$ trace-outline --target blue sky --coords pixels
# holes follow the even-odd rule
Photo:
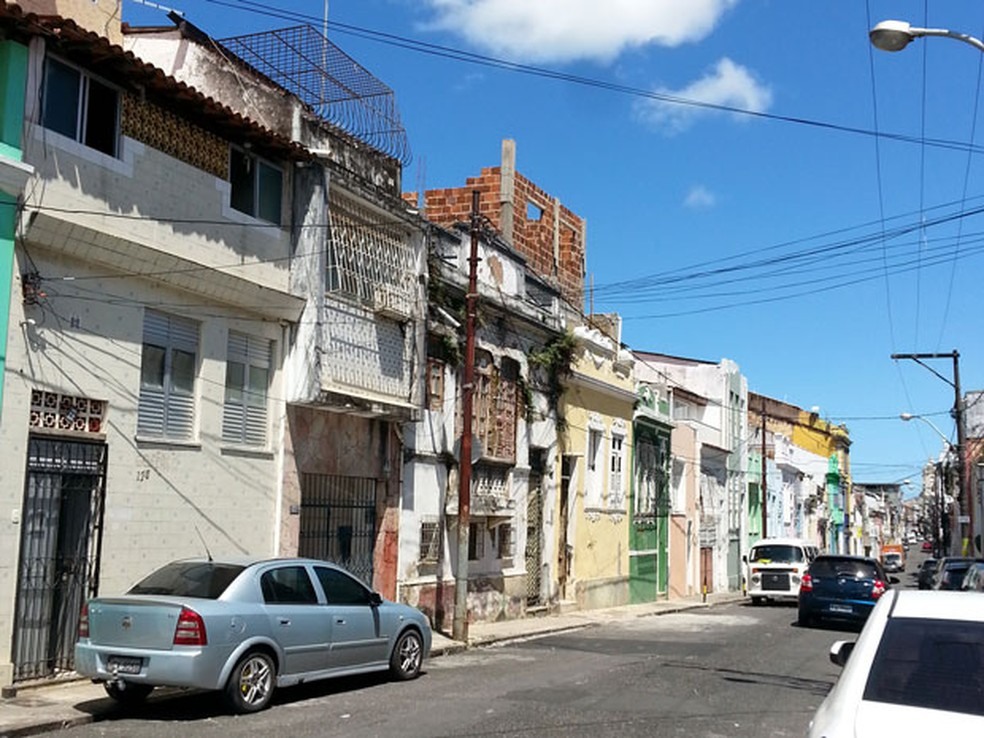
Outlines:
[[[331,39],[394,90],[415,157],[404,177],[405,190],[458,186],[485,166],[497,166],[503,137],[517,141],[517,169],[588,221],[588,269],[596,309],[624,315],[623,340],[634,348],[717,361],[726,356],[739,364],[752,390],[808,408],[850,428],[855,481],[919,481],[919,468],[943,443],[928,423],[899,421],[899,412],[922,414],[954,441],[952,387],[912,361],[892,362],[891,353],[959,351],[963,390],[984,389],[981,231],[984,202],[984,158],[978,95],[984,54],[952,39],[919,39],[897,54],[878,51],[868,43],[868,27],[887,17],[984,36],[984,6],[977,0],[836,0],[811,4],[774,0],[330,0],[329,21],[546,69],[595,83],[579,84],[426,54],[330,26]],[[161,0],[216,38],[294,25],[299,21],[253,11],[270,5],[246,0]],[[324,0],[281,0],[273,11],[305,15],[320,26]],[[124,0],[124,19],[136,25],[166,23],[162,12]],[[949,359],[929,362],[947,379],[953,376]],[[668,103],[667,97],[703,105]]]

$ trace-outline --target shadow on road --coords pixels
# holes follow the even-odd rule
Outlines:
[[[221,692],[159,688],[143,703],[131,705],[120,704],[109,698],[87,701],[75,705],[76,709],[91,714],[97,721],[109,721],[127,719],[154,721],[188,722],[230,715],[230,711],[225,704]],[[296,686],[276,689],[269,707],[296,703],[359,690],[369,689],[391,682],[385,673],[366,675],[324,680]]]
[[[681,662],[667,662],[661,665],[668,668],[695,670],[719,675],[724,682],[753,684],[771,687],[778,687],[806,692],[819,696],[826,696],[835,683],[829,680],[809,679],[800,677],[778,674],[749,671],[707,666]]]

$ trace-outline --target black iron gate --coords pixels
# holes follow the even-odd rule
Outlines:
[[[374,572],[373,563],[376,534],[376,480],[372,478],[346,477],[303,473],[301,477],[301,506],[299,540],[299,555],[330,561],[339,564],[371,586]]]
[[[13,643],[14,681],[42,678],[73,669],[79,614],[84,599],[95,594],[97,590],[107,459],[107,444],[33,436],[29,438]]]

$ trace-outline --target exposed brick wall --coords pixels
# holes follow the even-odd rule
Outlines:
[[[537,274],[554,282],[560,289],[565,299],[579,310],[583,307],[585,260],[585,221],[563,205],[558,205],[552,196],[518,173],[514,177],[512,246],[528,260],[529,265]],[[479,210],[501,233],[503,229],[500,196],[502,173],[501,167],[483,168],[480,176],[467,179],[464,187],[427,190],[424,197],[425,214],[428,220],[443,226],[469,222],[471,212],[472,191],[480,191]],[[528,204],[539,210],[540,217],[536,219],[528,218]],[[555,262],[554,239],[555,226],[559,233],[558,256]]]

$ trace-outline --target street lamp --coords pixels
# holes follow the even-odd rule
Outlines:
[[[980,51],[984,52],[984,42],[970,35],[944,29],[922,28],[911,26],[908,22],[895,20],[887,20],[879,23],[869,32],[870,41],[877,48],[884,51],[894,52],[902,50],[915,38],[930,36],[935,36],[951,38],[969,44]]]
[[[940,557],[946,554],[944,543],[944,532],[945,526],[943,520],[945,507],[944,484],[943,478],[945,473],[943,464],[938,461],[936,468],[939,478],[936,485],[937,497],[937,518],[934,522],[935,539],[934,555]],[[935,424],[924,416],[903,412],[899,417],[906,422],[915,419],[921,420],[932,428],[942,440],[946,448],[946,459],[949,460],[955,448],[951,442]]]
[[[905,412],[900,414],[900,419],[907,422],[913,419],[917,419],[922,421],[931,427],[940,437],[943,441],[948,451],[953,449],[953,444],[939,428],[926,417]]]

